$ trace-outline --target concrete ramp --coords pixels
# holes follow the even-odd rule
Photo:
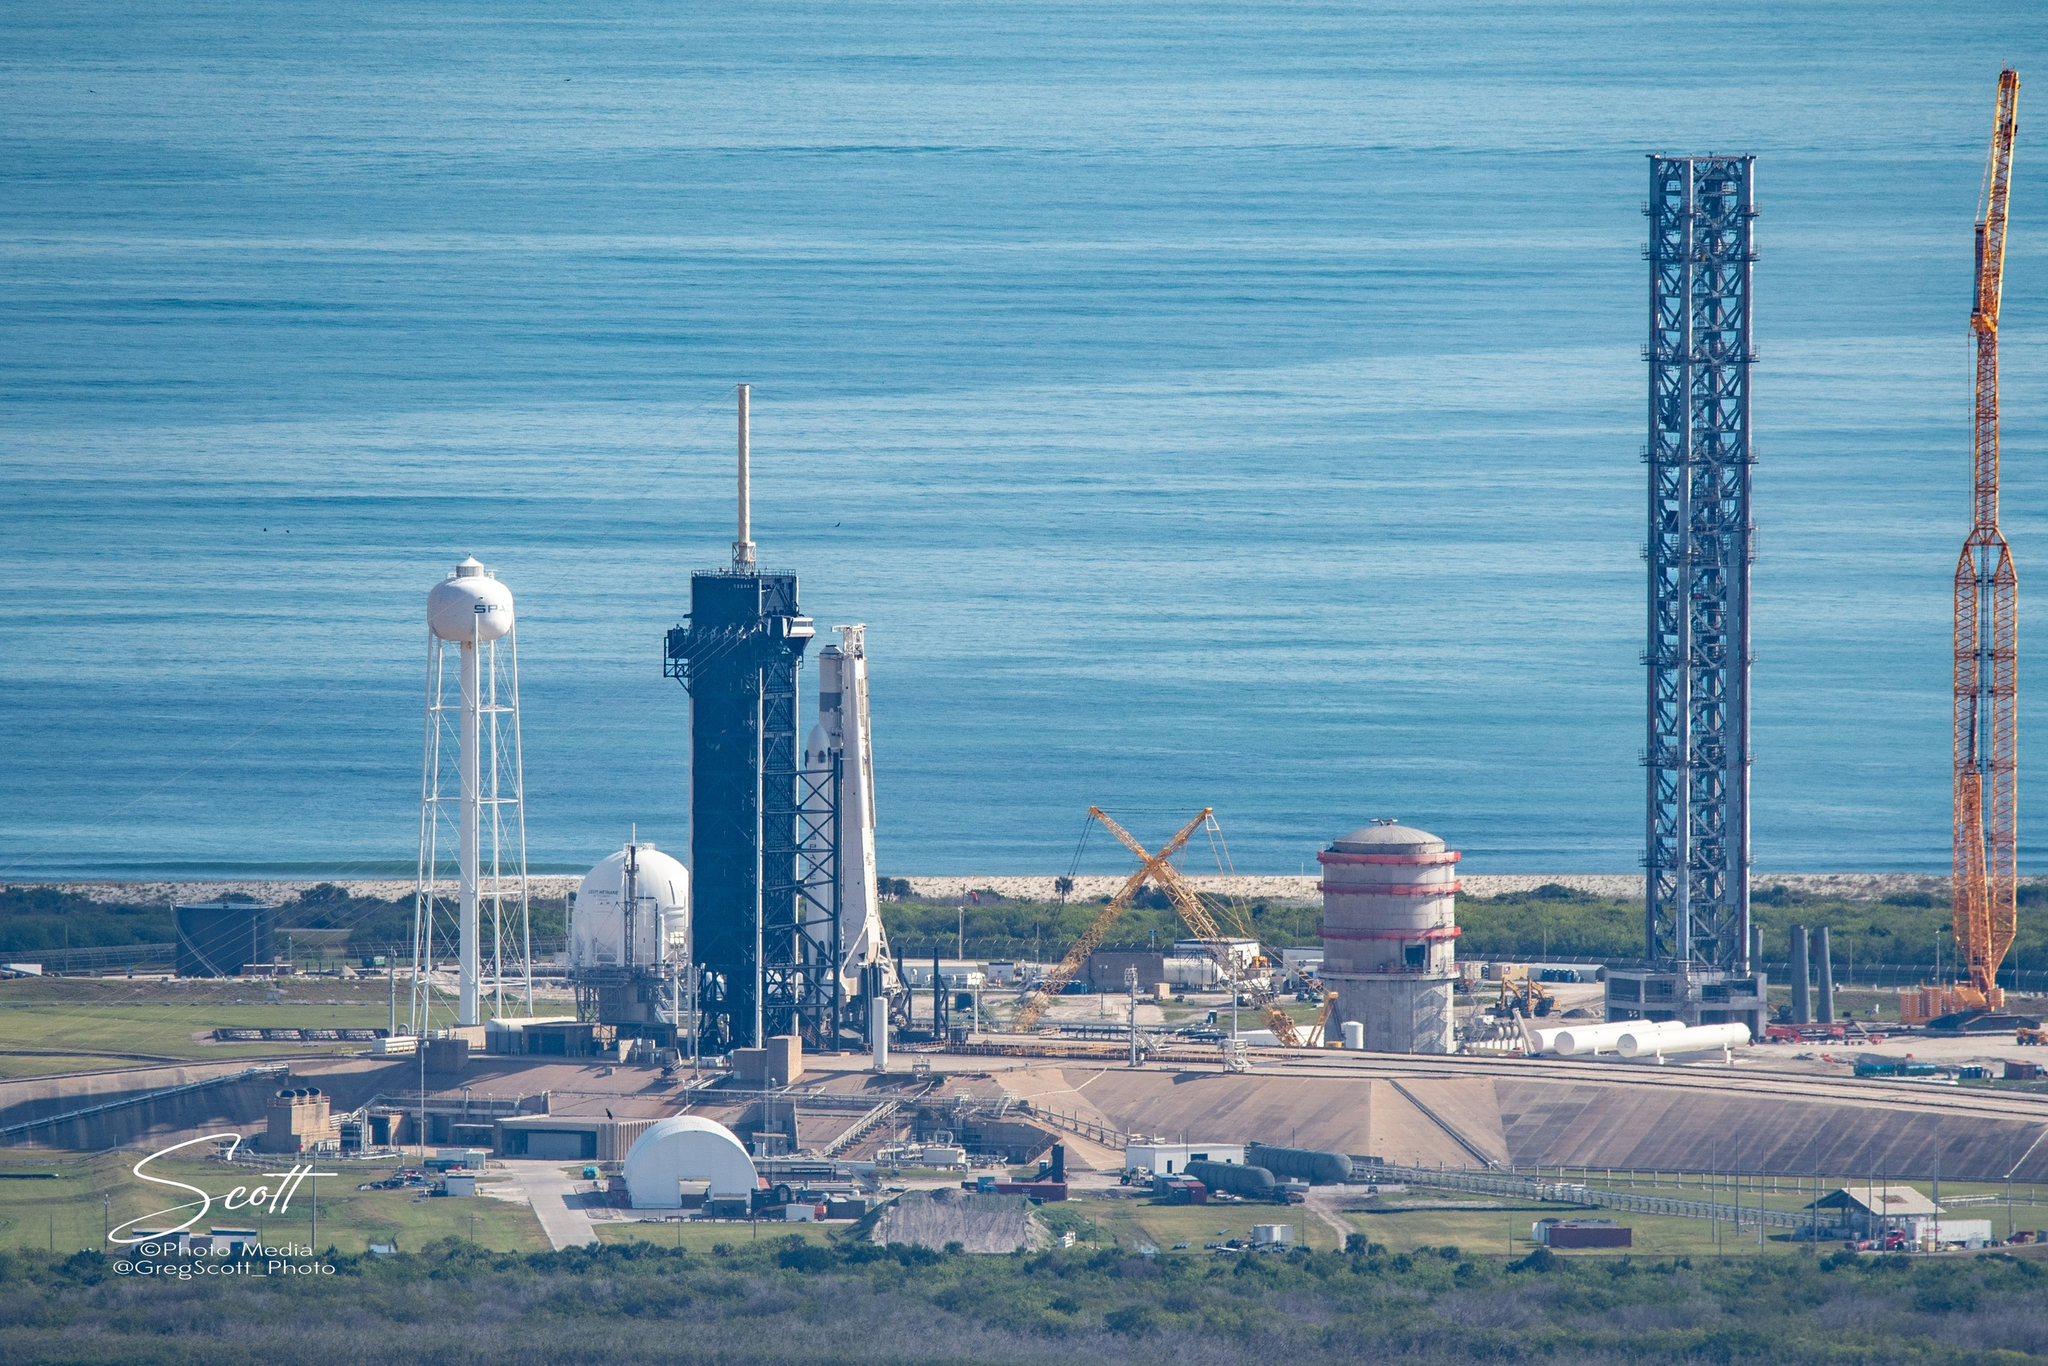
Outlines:
[[[1733,1171],[1782,1175],[1931,1180],[1934,1176],[1967,1181],[2048,1181],[2048,1127],[2033,1122],[1861,1103],[1825,1103],[1666,1087],[1500,1080],[1496,1083],[1502,1131],[1516,1167],[1566,1166],[1665,1171]]]
[[[1074,1069],[1070,1073],[1055,1066],[997,1074],[996,1079],[1008,1093],[1033,1104],[1106,1129],[1121,1129],[1121,1125],[1100,1110],[1088,1095],[1104,1074],[1104,1068]],[[1123,1166],[1123,1152],[1097,1142],[1055,1122],[1046,1121],[1039,1124],[1066,1148],[1068,1167],[1082,1171],[1120,1171]]]
[[[2048,1126],[2035,1118],[1962,1113],[1872,1099],[1809,1100],[1740,1090],[1523,1076],[1381,1076],[1230,1074],[1217,1071],[1064,1067],[1008,1075],[1003,1083],[1019,1094],[1120,1130],[1193,1141],[1264,1142],[1375,1156],[1399,1164],[1469,1168],[1491,1164],[1525,1170],[1556,1166],[1695,1173],[1717,1171],[1861,1180],[1945,1178],[1965,1182],[2048,1182]],[[1098,1165],[1114,1157],[1089,1153]]]
[[[1104,1074],[1087,1089],[1091,1100],[1118,1128],[1180,1141],[1265,1142],[1361,1153],[1371,1134],[1372,1082],[1279,1078],[1218,1072],[1174,1072],[1143,1070]]]
[[[1375,1081],[1376,1093],[1374,1147],[1349,1150],[1416,1165],[1507,1166],[1510,1160],[1493,1079],[1412,1079]],[[1423,1125],[1417,1125],[1411,1115],[1421,1118]]]
[[[238,1131],[264,1122],[268,1101],[286,1080],[278,1076],[243,1076],[253,1064],[241,1060],[230,1064],[205,1064],[113,1070],[101,1073],[23,1078],[0,1084],[0,1143],[92,1151],[145,1142],[163,1144],[206,1133]]]
[[[1047,1087],[1039,1096],[1040,1103],[1064,1109],[1079,1096],[1113,1128],[1180,1141],[1263,1142],[1385,1157],[1391,1161],[1460,1167],[1482,1165],[1466,1142],[1493,1161],[1503,1161],[1506,1149],[1493,1108],[1491,1080],[1407,1081],[1402,1085],[1423,1088],[1405,1097],[1387,1080],[1118,1069],[1065,1069],[1067,1092]]]

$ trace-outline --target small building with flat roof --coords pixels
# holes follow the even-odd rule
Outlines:
[[[1176,1175],[1184,1171],[1189,1161],[1207,1161],[1230,1164],[1243,1164],[1246,1159],[1245,1145],[1228,1143],[1190,1143],[1186,1144],[1132,1144],[1125,1149],[1125,1170],[1147,1171],[1156,1176]]]
[[[1941,1211],[1929,1197],[1909,1185],[1882,1184],[1840,1187],[1804,1207],[1820,1216],[1818,1223],[1851,1232],[1860,1237],[1876,1237],[1888,1229],[1911,1233],[1916,1222],[1938,1220]]]
[[[534,1115],[503,1118],[494,1121],[496,1156],[571,1161],[614,1161],[622,1159],[640,1135],[657,1122],[655,1118],[612,1118],[605,1116]]]

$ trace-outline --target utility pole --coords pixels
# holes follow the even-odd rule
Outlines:
[[[1940,1161],[1938,1148],[1934,1156],[1931,1202],[1935,1207],[1936,1233],[1936,1241],[1939,1241],[1940,1199]]]
[[[693,1084],[700,1079],[701,1055],[700,1048],[701,1024],[700,991],[701,972],[694,953],[694,929],[696,917],[693,913],[686,921],[686,938],[685,957],[690,979],[690,1027],[692,1074]]]
[[[958,912],[958,926],[956,934],[956,958],[964,961],[964,925],[965,909],[964,905],[957,908]]]
[[[418,1057],[419,1089],[419,1126],[420,1160],[424,1167],[427,1141],[427,1102],[426,1079],[427,1023],[430,1018],[431,1003],[429,998],[422,1013],[421,1032],[415,1041],[415,1050]]]
[[[1130,1063],[1131,1067],[1137,1067],[1141,1062],[1140,1039],[1137,1021],[1138,999],[1138,985],[1135,967],[1126,967],[1126,982],[1129,993]]]

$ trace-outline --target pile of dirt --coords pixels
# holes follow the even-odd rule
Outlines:
[[[1034,1216],[1034,1208],[1028,1196],[971,1193],[958,1190],[943,1189],[934,1192],[908,1191],[882,1210],[869,1236],[877,1244],[910,1244],[941,1251],[954,1242],[968,1253],[1005,1254],[1022,1249],[1047,1247],[1051,1237]]]

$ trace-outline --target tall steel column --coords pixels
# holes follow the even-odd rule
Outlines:
[[[1649,417],[1648,665],[1646,901],[1646,956],[1652,963],[1749,972],[1750,567],[1754,554],[1751,490],[1752,269],[1755,258],[1752,156],[1650,158]]]
[[[689,623],[667,633],[665,674],[684,683],[691,698],[691,825],[694,948],[699,972],[710,975],[701,1002],[707,1052],[759,1045],[765,1036],[789,1031],[793,1022],[774,1005],[783,975],[775,970],[794,959],[799,910],[795,900],[797,839],[796,684],[802,655],[815,630],[798,609],[796,576],[735,570],[694,573]]]
[[[751,531],[750,385],[737,385],[737,522],[730,569],[692,574],[690,620],[667,632],[665,674],[684,683],[691,700],[691,840],[693,972],[701,1051],[721,1052],[801,1029],[811,1040],[837,1036],[837,996],[811,989],[825,978],[803,932],[818,876],[798,862],[807,832],[799,830],[798,686],[802,657],[816,630],[800,610],[796,575],[761,572]]]

